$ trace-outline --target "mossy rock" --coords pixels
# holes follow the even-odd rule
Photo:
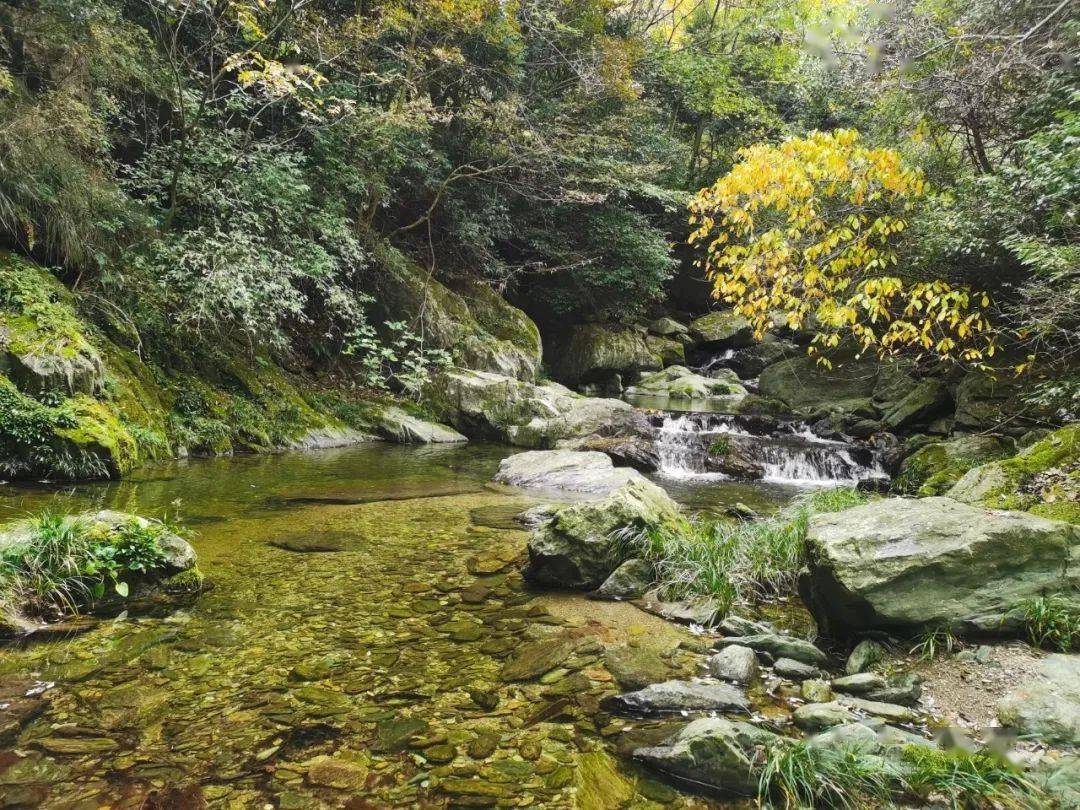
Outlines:
[[[49,270],[7,253],[0,252],[0,369],[23,391],[33,394],[52,392],[71,395],[77,393],[94,394],[100,392],[104,382],[102,360],[87,336],[75,310],[73,296]]]
[[[974,467],[989,461],[1005,458],[1015,453],[1015,443],[1010,439],[991,436],[970,435],[956,437],[943,441],[925,444],[904,460],[898,476],[893,481],[893,490],[902,494],[917,494],[923,497],[943,494],[955,484],[966,472]]]
[[[871,398],[877,383],[879,364],[875,361],[838,358],[836,365],[832,370],[819,366],[814,358],[805,355],[786,359],[765,368],[759,377],[759,391],[762,396],[781,401],[791,409],[821,416],[831,413],[860,413],[868,409],[868,416],[875,413]]]
[[[605,324],[580,324],[569,328],[566,338],[560,344],[556,357],[551,363],[553,376],[565,385],[574,386],[607,380],[617,375],[624,378],[632,378],[645,371],[658,371],[665,365],[660,355],[650,347],[645,331],[638,329]]]
[[[1054,431],[1013,457],[981,465],[968,471],[947,493],[950,497],[966,503],[979,504],[994,508],[1027,511],[1046,517],[1080,524],[1080,423],[1074,423]]]

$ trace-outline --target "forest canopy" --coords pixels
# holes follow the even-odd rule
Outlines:
[[[788,151],[830,136],[899,162],[903,216],[824,205],[788,237],[804,261],[815,252],[804,239],[827,234],[861,245],[863,269],[886,251],[890,282],[872,292],[863,273],[831,291],[833,326],[845,325],[866,348],[911,349],[982,363],[991,340],[1008,349],[1009,365],[1039,365],[1068,398],[1080,318],[1077,201],[1080,184],[1080,91],[1076,83],[1077,21],[1067,1],[923,0],[884,4],[839,0],[7,0],[0,1],[0,241],[50,266],[94,308],[120,311],[149,349],[221,337],[278,353],[337,357],[379,312],[373,291],[389,250],[406,254],[438,279],[480,278],[541,322],[633,320],[653,311],[676,276],[691,274],[687,237],[716,206],[750,253],[723,258],[722,297],[738,277],[762,294],[740,299],[747,312],[789,302],[837,275],[799,264],[800,288],[778,286],[776,253],[731,217],[758,204],[783,215],[759,225],[775,235],[792,212],[746,187],[714,197],[755,164],[773,169]],[[927,344],[915,300],[933,308],[946,299],[949,313]],[[869,325],[875,305],[891,312],[889,329]]]

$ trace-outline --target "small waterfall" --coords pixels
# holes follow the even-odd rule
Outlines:
[[[815,436],[805,424],[786,422],[764,423],[760,420],[705,413],[664,414],[657,425],[656,447],[660,460],[659,474],[677,478],[706,478],[719,479],[733,477],[709,470],[709,447],[722,439],[747,466],[760,471],[763,482],[798,485],[851,485],[866,480],[884,480],[888,477],[870,448],[862,444],[828,440]]]

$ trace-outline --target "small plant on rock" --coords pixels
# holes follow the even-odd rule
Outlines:
[[[928,661],[933,660],[943,654],[950,654],[961,648],[962,643],[955,635],[951,628],[942,626],[930,630],[923,634],[911,648],[908,653]]]

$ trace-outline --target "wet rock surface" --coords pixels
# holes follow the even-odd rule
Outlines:
[[[542,450],[538,451],[528,451],[510,456],[502,461],[493,479],[497,482],[520,487],[602,494],[612,493],[631,480],[645,480],[639,471],[627,467],[616,468],[609,456],[599,452],[564,450]]]

